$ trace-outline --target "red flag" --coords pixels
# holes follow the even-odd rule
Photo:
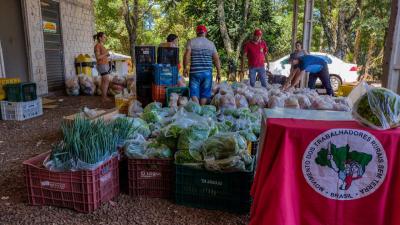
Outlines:
[[[400,129],[379,131],[366,128],[353,121],[315,121],[291,119],[268,119],[268,128],[252,189],[253,201],[250,224],[287,225],[400,225]]]

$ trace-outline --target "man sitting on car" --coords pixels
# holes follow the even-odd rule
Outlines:
[[[289,88],[294,87],[299,84],[302,77],[308,72],[310,73],[309,76],[308,87],[311,89],[315,89],[316,81],[318,77],[321,81],[327,92],[327,94],[332,96],[334,95],[332,87],[330,81],[330,77],[327,62],[323,59],[319,57],[311,55],[306,55],[299,57],[296,53],[292,53],[289,60],[292,66],[291,72],[287,80],[284,85],[283,89],[285,90]]]

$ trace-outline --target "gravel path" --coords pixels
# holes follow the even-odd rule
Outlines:
[[[72,114],[78,111],[80,107],[87,106],[91,108],[113,108],[113,103],[102,105],[99,97],[71,97],[59,96],[52,99],[63,99],[58,108],[45,110],[43,116],[22,122],[6,121],[0,120],[0,224],[116,224],[192,224],[248,224],[249,215],[238,215],[215,211],[196,209],[176,205],[166,200],[158,199],[132,198],[127,195],[122,194],[112,202],[102,205],[100,209],[91,214],[81,214],[72,210],[46,206],[28,206],[27,201],[22,162],[40,153],[50,150],[51,144],[56,143],[61,136],[59,127],[63,116]]]

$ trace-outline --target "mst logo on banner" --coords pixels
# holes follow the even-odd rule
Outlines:
[[[338,200],[351,200],[361,198],[369,195],[376,191],[383,182],[386,176],[387,168],[387,160],[385,152],[380,142],[373,135],[366,131],[353,129],[332,129],[321,134],[312,141],[308,146],[304,154],[302,162],[302,168],[303,174],[308,184],[318,193],[328,198]]]

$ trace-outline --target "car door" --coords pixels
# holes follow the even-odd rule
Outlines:
[[[287,77],[290,75],[290,71],[291,65],[289,63],[289,57],[285,57],[280,63],[281,69],[280,74]]]

